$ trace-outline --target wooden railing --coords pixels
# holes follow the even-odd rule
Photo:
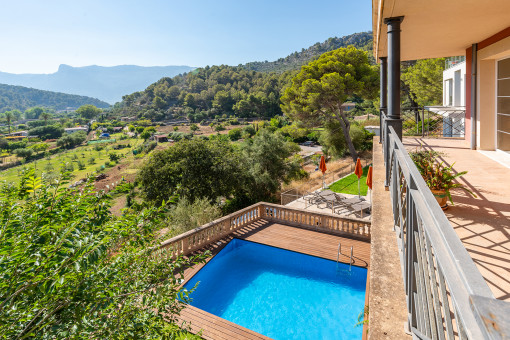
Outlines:
[[[268,203],[260,202],[251,206],[179,235],[163,242],[159,249],[165,251],[167,256],[187,255],[197,250],[205,247],[258,220],[263,220],[279,222],[292,226],[299,227],[361,239],[369,240],[371,223],[360,219],[352,218],[344,218],[336,215],[319,213],[292,208]]]

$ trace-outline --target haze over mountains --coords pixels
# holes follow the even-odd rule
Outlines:
[[[189,73],[197,68],[186,66],[153,66],[149,67],[130,65],[114,66],[110,67],[98,66],[73,67],[62,63],[57,72],[50,74],[16,74],[0,72],[0,84],[17,85],[46,91],[61,92],[55,94],[32,91],[28,89],[9,87],[0,87],[0,107],[2,111],[15,108],[20,109],[36,105],[58,108],[65,105],[70,106],[79,103],[89,103],[101,107],[121,101],[122,106],[132,106],[137,110],[145,109],[153,102],[122,101],[122,96],[130,97],[137,92],[142,92],[153,84],[165,78],[171,78],[184,73]],[[275,72],[280,73],[287,71],[297,70],[304,64],[326,52],[351,45],[370,52],[372,48],[372,32],[361,32],[341,37],[333,37],[274,61],[257,61],[238,66],[242,69],[267,73]],[[70,94],[91,97],[87,99],[85,97],[79,98],[63,97],[62,94]],[[42,99],[39,103],[36,98]],[[170,97],[169,101],[175,100]]]
[[[17,110],[24,111],[32,107],[39,106],[53,109],[58,111],[70,108],[77,108],[86,104],[91,104],[101,108],[108,108],[110,104],[95,98],[58,92],[48,91],[12,85],[0,84],[0,113],[11,110]]]
[[[172,77],[179,74],[193,70],[195,68],[188,66],[153,66],[149,67],[130,65],[113,66],[113,67],[96,66],[74,67],[62,64],[59,68],[57,72],[50,74],[16,74],[0,72],[0,83],[12,85],[16,85],[49,91],[61,92],[70,94],[74,94],[96,98],[111,104],[122,100],[122,96],[128,94],[145,89],[147,86],[164,77]]]

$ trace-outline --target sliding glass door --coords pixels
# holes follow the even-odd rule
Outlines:
[[[497,149],[508,152],[510,152],[510,58],[506,58],[498,62],[497,82],[497,111],[496,120],[497,118],[496,127]]]

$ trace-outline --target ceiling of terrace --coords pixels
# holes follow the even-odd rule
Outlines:
[[[374,54],[376,58],[387,56],[387,27],[383,22],[384,18],[404,16],[404,20],[401,26],[401,60],[409,60],[464,55],[467,48],[473,44],[480,42],[505,29],[510,27],[510,0],[372,0],[374,45]]]

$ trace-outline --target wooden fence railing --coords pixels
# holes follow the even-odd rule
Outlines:
[[[287,207],[268,203],[260,202],[253,205],[172,238],[163,242],[159,248],[165,251],[167,256],[187,255],[210,244],[214,243],[236,231],[258,220],[265,220],[284,223],[288,225],[310,229],[368,240],[370,239],[370,231],[371,223],[360,219],[352,218],[345,218],[331,214],[324,214]]]

